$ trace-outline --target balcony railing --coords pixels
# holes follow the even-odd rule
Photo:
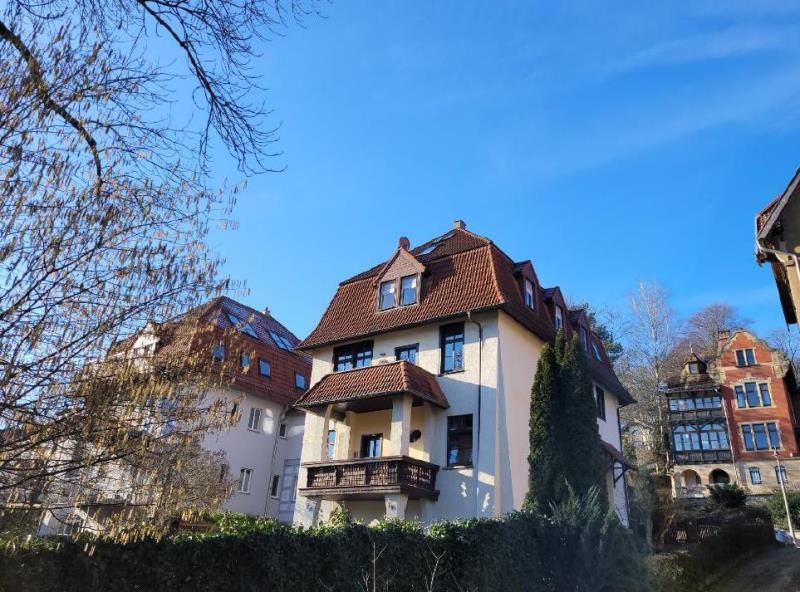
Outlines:
[[[404,456],[391,456],[338,461],[330,461],[306,463],[301,465],[307,469],[306,486],[300,488],[300,494],[309,497],[322,497],[328,499],[380,499],[385,494],[404,493],[413,499],[418,498],[437,499],[439,493],[435,488],[436,477],[439,467],[434,464]]]
[[[679,411],[669,410],[669,417],[670,421],[677,421],[701,419],[725,419],[725,414],[723,408],[712,408],[708,409],[681,410]]]
[[[715,463],[716,462],[730,462],[732,457],[730,450],[703,450],[701,451],[673,451],[674,461],[677,464]]]

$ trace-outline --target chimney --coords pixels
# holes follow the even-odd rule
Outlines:
[[[463,220],[458,219],[454,220],[453,225],[454,229],[459,229],[463,230],[466,229],[466,224]]]
[[[405,250],[409,250],[410,244],[409,240],[406,236],[401,236],[398,241],[398,247],[403,249]]]
[[[726,340],[730,337],[730,331],[726,329],[722,330],[719,330],[718,335],[719,341]]]

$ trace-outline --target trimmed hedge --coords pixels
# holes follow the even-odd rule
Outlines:
[[[651,581],[651,589],[655,592],[684,592],[690,590],[699,591],[705,589],[705,581],[742,557],[763,551],[776,544],[772,524],[768,513],[762,509],[749,508],[740,510],[725,512],[722,516],[722,523],[718,532],[699,543],[687,545],[688,549],[655,555],[647,558]]]
[[[57,548],[30,548],[0,554],[0,589],[20,592],[83,591],[261,591],[280,592],[373,590],[408,591],[559,590],[642,591],[646,578],[641,554],[636,550],[632,537],[614,516],[603,514],[599,519],[549,518],[518,512],[502,519],[436,523],[425,533],[417,524],[389,521],[374,528],[348,524],[303,530],[262,520],[258,533],[186,535],[160,541],[147,541],[123,545],[94,541],[94,552],[87,554],[85,543],[67,542]]]

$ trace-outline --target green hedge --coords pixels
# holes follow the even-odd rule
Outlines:
[[[648,558],[648,565],[651,581],[651,589],[655,592],[673,592],[700,591],[704,589],[704,581],[740,558],[752,553],[758,553],[776,544],[771,520],[768,512],[762,509],[749,508],[725,512],[720,515],[721,525],[718,533],[696,544],[688,545],[686,550],[677,551],[655,555]]]
[[[91,555],[81,542],[67,542],[56,548],[33,547],[0,553],[0,590],[48,592],[53,591],[248,591],[293,592],[331,590],[341,591],[372,590],[374,572],[377,590],[404,591],[562,590],[615,592],[642,590],[646,579],[643,561],[626,529],[612,515],[547,518],[519,512],[502,519],[436,523],[426,532],[413,523],[386,522],[374,528],[349,524],[302,530],[262,520],[256,532],[225,534],[225,530],[203,535],[183,535],[170,539],[122,545],[95,541]]]

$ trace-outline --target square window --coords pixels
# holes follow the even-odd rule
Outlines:
[[[416,364],[418,351],[418,343],[413,345],[403,346],[395,349],[395,357],[397,361],[407,361]]]
[[[440,330],[441,352],[441,372],[445,373],[463,370],[464,323],[461,323],[442,326]]]
[[[220,344],[215,344],[212,348],[212,359],[215,361],[223,361],[225,354],[225,349],[224,345]]]
[[[409,305],[417,303],[417,275],[403,277],[401,280],[401,305]]]
[[[759,467],[750,467],[749,470],[750,479],[752,484],[757,485],[761,484],[762,480]]]
[[[393,279],[389,281],[381,282],[380,287],[379,306],[381,310],[385,310],[390,309],[396,306],[395,297],[396,283]]]
[[[238,491],[241,493],[250,493],[250,485],[252,474],[252,469],[246,468],[241,468],[240,475]]]
[[[251,408],[251,410],[248,422],[248,429],[255,431],[260,431],[261,427],[262,410],[258,408]]]
[[[473,436],[473,414],[468,415],[450,416],[447,419],[447,466],[472,466]]]
[[[295,373],[295,387],[299,389],[303,389],[303,391],[306,387],[306,380],[304,375],[300,373],[296,372]]]
[[[259,358],[259,375],[266,377],[271,377],[271,366],[270,362],[262,358]]]

